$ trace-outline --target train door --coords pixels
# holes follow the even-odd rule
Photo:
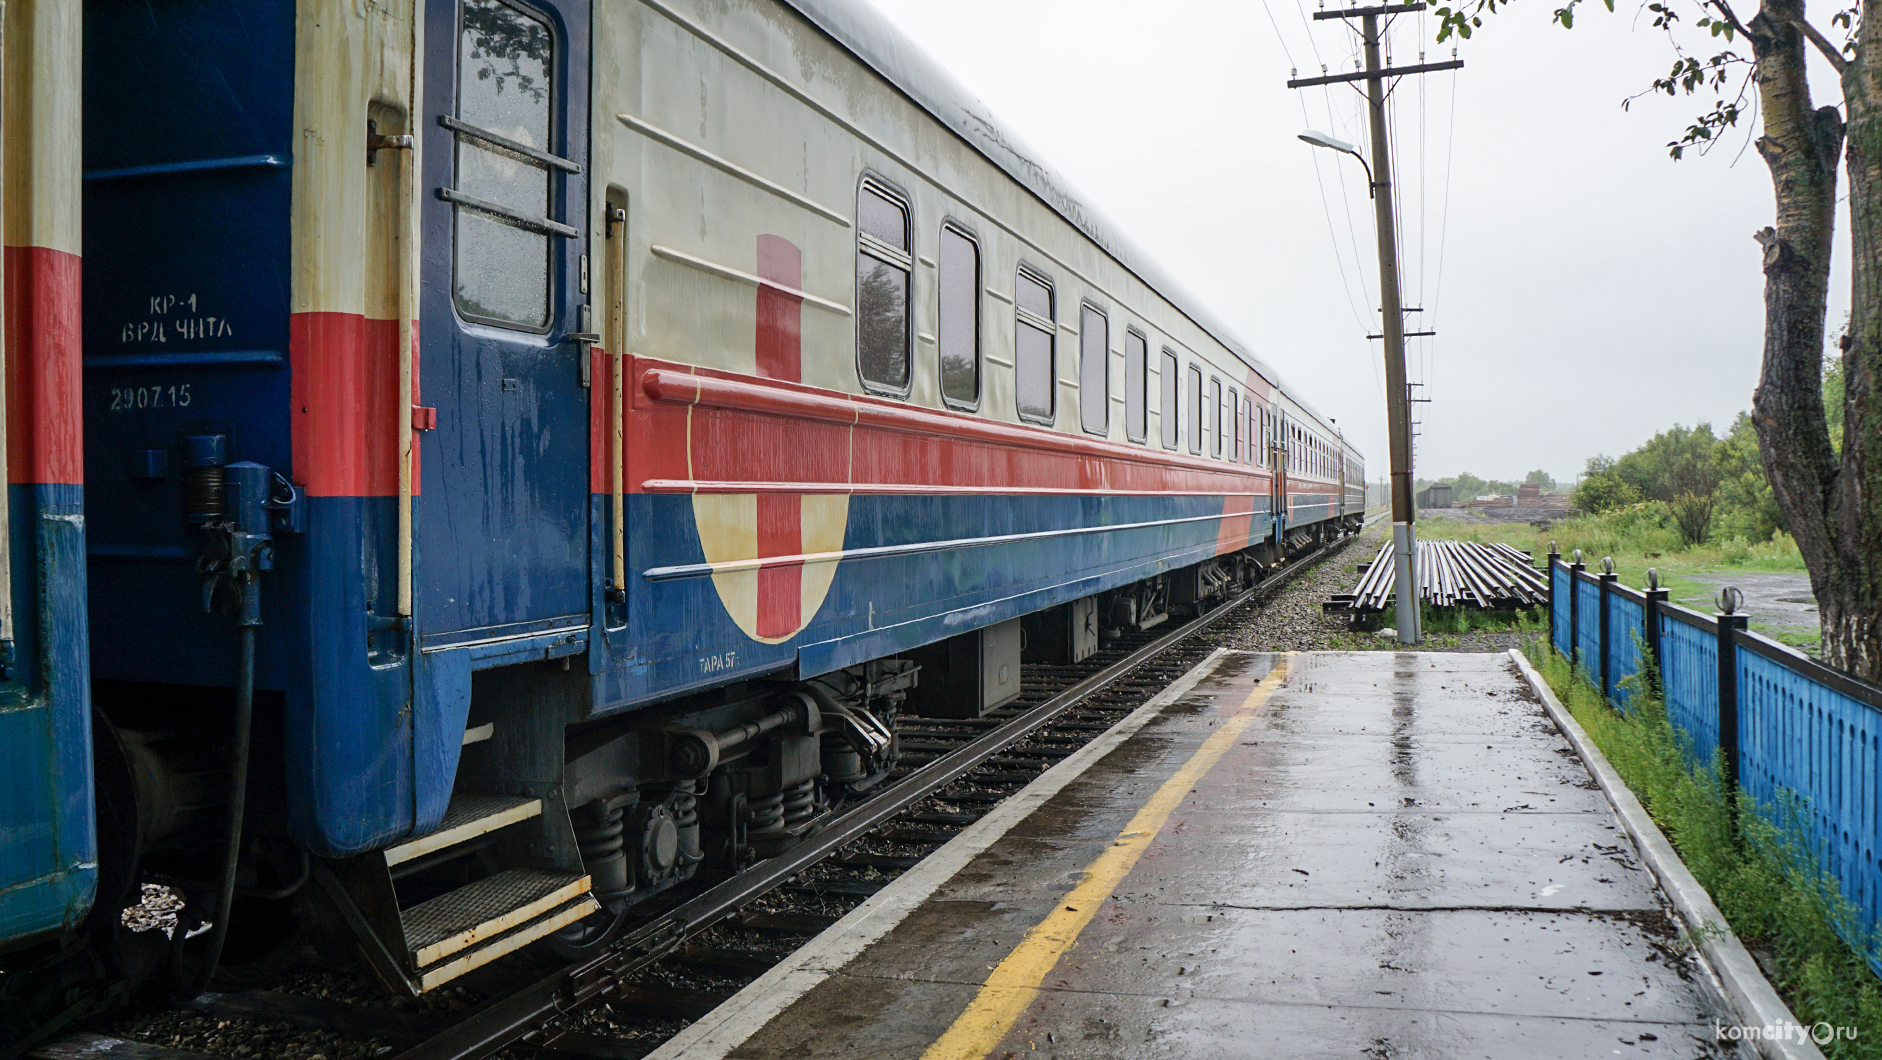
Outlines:
[[[1342,435],[1338,444],[1335,449],[1335,455],[1337,482],[1336,493],[1336,515],[1343,518],[1347,513],[1346,509],[1347,499],[1347,473],[1344,447]]]
[[[1289,453],[1285,441],[1287,434],[1286,420],[1278,410],[1271,410],[1269,418],[1271,436],[1269,440],[1271,475],[1271,508],[1274,514],[1276,539],[1279,543],[1285,537],[1287,510],[1287,478]]]
[[[417,619],[426,650],[585,626],[588,621],[588,422],[585,265],[589,0],[425,0],[424,214],[418,405],[420,494],[415,503]]]

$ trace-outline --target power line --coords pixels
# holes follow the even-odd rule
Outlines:
[[[1363,332],[1366,326],[1352,282],[1344,266],[1344,258],[1339,245],[1336,228],[1331,217],[1330,201],[1325,188],[1324,175],[1319,165],[1318,155],[1310,155],[1316,174],[1316,186],[1322,200],[1324,218],[1328,229],[1330,243],[1350,311]],[[1263,0],[1264,11],[1290,65],[1297,69],[1297,65],[1268,0]],[[1379,376],[1379,366],[1373,363],[1369,348],[1365,359],[1371,368],[1376,387],[1383,396],[1383,383]],[[1304,97],[1297,99],[1302,111],[1304,124],[1312,125]],[[1304,26],[1311,28],[1299,0],[1296,0],[1296,7]],[[1319,56],[1317,45],[1309,31],[1308,39],[1318,62]],[[1356,267],[1363,263],[1354,241]],[[1350,207],[1348,217],[1350,231]]]

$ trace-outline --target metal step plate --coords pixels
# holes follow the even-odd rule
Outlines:
[[[509,825],[541,814],[541,800],[527,796],[468,794],[459,793],[453,796],[439,827],[431,833],[385,849],[384,854],[387,868],[464,842]]]
[[[427,991],[521,948],[597,911],[600,907],[591,895],[582,892],[572,900],[553,907],[543,914],[489,939],[480,945],[445,958],[433,965],[420,967],[414,977],[420,992]],[[580,878],[585,891],[589,878],[584,876]]]
[[[448,956],[502,934],[587,894],[591,878],[579,872],[517,868],[508,869],[400,912],[400,920],[410,961],[414,968],[425,968]]]

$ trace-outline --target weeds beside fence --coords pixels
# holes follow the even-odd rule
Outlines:
[[[1767,804],[1740,790],[1736,815],[1723,776],[1722,752],[1697,756],[1694,738],[1674,722],[1655,689],[1661,686],[1648,651],[1640,653],[1645,662],[1622,680],[1628,707],[1623,711],[1552,646],[1532,643],[1526,648],[1541,674],[1677,848],[1682,859],[1759,960],[1801,1024],[1856,1029],[1855,1039],[1824,1043],[1824,1052],[1833,1059],[1877,1056],[1882,1037],[1882,985],[1871,970],[1882,950],[1875,932],[1813,852],[1812,814],[1796,796],[1786,794]]]

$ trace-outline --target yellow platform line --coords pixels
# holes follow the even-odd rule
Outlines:
[[[1036,997],[1045,978],[1130,871],[1192,787],[1208,773],[1258,715],[1286,677],[1292,653],[1286,653],[1229,717],[1136,813],[1111,846],[1088,866],[1082,882],[997,966],[961,1015],[923,1054],[922,1060],[978,1060],[999,1044]]]

